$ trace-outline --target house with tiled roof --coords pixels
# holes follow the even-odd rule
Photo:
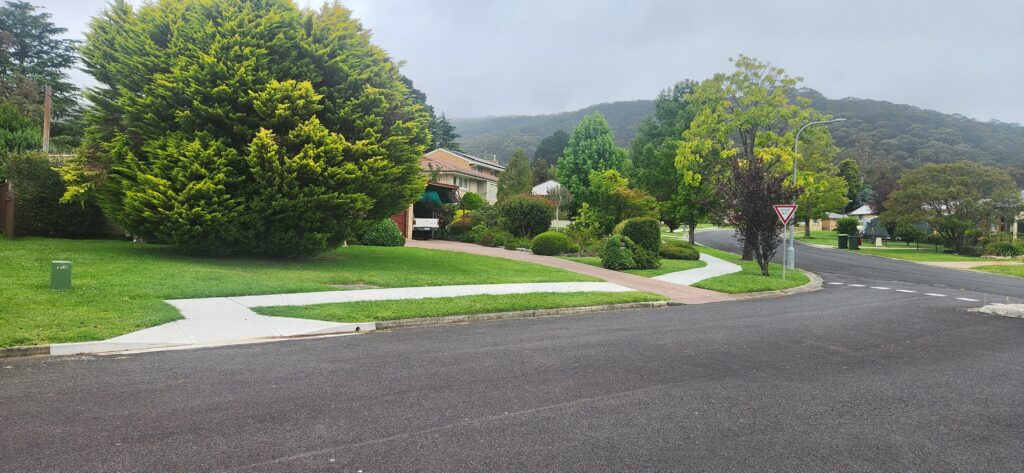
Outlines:
[[[472,192],[477,193],[489,203],[494,204],[497,200],[497,183],[500,175],[506,168],[495,161],[487,160],[461,152],[444,149],[437,149],[427,153],[422,157],[420,165],[422,170],[432,176],[431,181],[457,186],[461,193]]]

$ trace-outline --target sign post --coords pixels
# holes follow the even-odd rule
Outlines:
[[[796,213],[798,206],[790,204],[777,204],[772,206],[781,222],[783,223],[784,229],[788,227]],[[786,244],[787,233],[785,229],[783,234],[784,238],[783,247],[784,247],[783,256],[782,280],[786,280],[787,257]],[[789,238],[793,238],[792,232],[787,237]]]

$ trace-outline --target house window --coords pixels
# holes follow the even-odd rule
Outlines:
[[[470,189],[471,181],[463,177],[455,176],[455,184],[459,187],[463,189]]]

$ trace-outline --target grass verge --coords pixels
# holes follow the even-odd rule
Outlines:
[[[933,246],[929,245],[928,246],[922,245],[920,249],[910,248],[885,248],[861,247],[859,251],[866,254],[916,262],[958,262],[969,261],[973,262],[986,261],[982,258],[936,252]]]
[[[705,262],[697,260],[677,260],[661,259],[661,267],[652,269],[635,269],[622,271],[627,273],[649,278],[669,273],[697,268],[706,266]],[[597,267],[601,267],[601,261],[600,257],[580,257],[566,256],[565,259],[582,263]]]
[[[1024,278],[1024,264],[1020,265],[996,265],[975,267],[971,269],[1009,276]]]
[[[0,347],[100,340],[179,319],[180,315],[164,299],[248,295],[335,290],[331,285],[360,284],[387,287],[469,284],[580,281],[600,281],[593,278],[554,268],[511,260],[459,253],[400,247],[394,248],[352,246],[335,250],[314,258],[294,261],[241,258],[199,258],[182,256],[163,246],[104,240],[75,240],[36,238],[24,238],[13,241],[0,240],[0,267],[2,272],[3,296],[0,300]],[[48,285],[51,260],[70,260],[73,264],[73,290],[66,292],[51,292]]]
[[[806,284],[811,280],[799,269],[787,270],[787,280],[781,278],[782,265],[774,263],[770,264],[769,269],[770,276],[766,277],[761,274],[758,264],[752,261],[742,261],[739,255],[703,246],[698,246],[699,251],[742,266],[742,271],[727,275],[707,279],[694,284],[695,287],[732,294],[778,290],[796,287]]]
[[[302,306],[260,307],[252,310],[265,315],[310,319],[337,322],[369,322],[402,319],[490,313],[570,307],[577,307],[667,300],[663,296],[637,291],[623,292],[534,293],[498,296],[488,295],[385,301],[377,301],[338,303]]]

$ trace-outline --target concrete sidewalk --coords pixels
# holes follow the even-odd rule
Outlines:
[[[106,340],[90,342],[55,344],[50,346],[50,355],[67,355],[181,347],[207,346],[247,342],[286,337],[312,336],[363,332],[376,330],[374,322],[360,323],[343,323],[260,315],[251,309],[256,307],[279,306],[292,306],[367,301],[401,300],[478,295],[502,295],[547,292],[567,293],[576,292],[628,292],[631,288],[606,282],[558,282],[552,283],[490,284],[332,291],[268,295],[169,300],[165,301],[180,311],[184,319],[141,330]]]
[[[655,293],[667,297],[673,302],[687,304],[698,304],[736,300],[733,296],[713,291],[695,288],[667,281],[639,276],[589,265],[554,257],[536,255],[526,252],[487,247],[467,243],[439,240],[408,240],[406,246],[460,252],[529,262],[562,269],[598,278],[639,291]]]
[[[705,262],[707,266],[687,270],[664,274],[653,278],[659,280],[687,286],[714,277],[730,274],[742,271],[742,267],[733,263],[724,260],[707,254],[701,253],[700,260]]]

